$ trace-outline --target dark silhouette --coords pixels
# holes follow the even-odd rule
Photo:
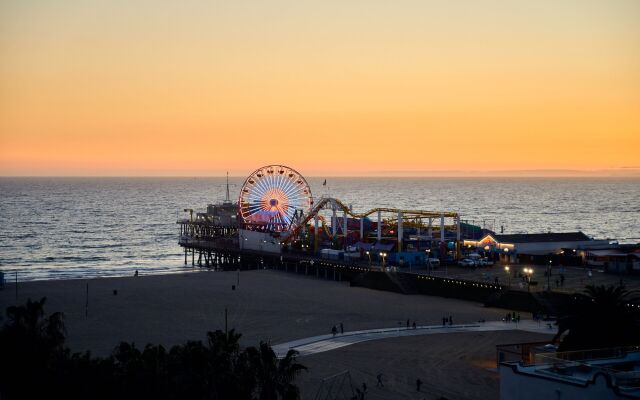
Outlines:
[[[407,330],[410,326],[410,319],[407,319],[406,324],[406,325]]]
[[[448,321],[449,321],[449,325],[452,325],[453,321],[452,323],[453,319],[452,321],[452,317],[450,314]]]
[[[412,328],[415,329],[417,328],[416,321],[413,321]]]
[[[335,336],[337,333],[337,329],[335,325],[334,325],[331,330],[333,336]]]
[[[135,270],[134,277],[138,277],[139,275],[139,271],[137,270]]]
[[[65,345],[65,329],[61,312],[44,316],[45,298],[39,301],[28,300],[26,304],[7,308],[7,321],[0,331],[0,396],[3,400],[41,398],[85,399],[131,399],[152,398],[160,400],[187,399],[295,400],[300,398],[299,388],[293,383],[297,376],[307,368],[296,362],[296,351],[290,351],[280,361],[267,343],[241,350],[239,344],[241,335],[232,330],[227,333],[220,331],[208,332],[206,342],[190,341],[167,350],[163,346],[148,344],[141,350],[131,343],[121,342],[107,358],[92,357],[90,353],[72,353]]]
[[[566,351],[615,347],[619,346],[638,345],[640,336],[640,316],[636,307],[628,307],[627,304],[637,302],[640,298],[637,296],[638,292],[626,290],[623,286],[598,286],[588,285],[582,294],[575,295],[569,314],[558,319],[558,331],[553,341],[561,340],[559,350]]]
[[[383,376],[382,373],[379,373],[376,378],[377,378],[376,388],[377,387],[384,387],[384,385],[382,379]]]
[[[344,327],[342,322],[339,324],[340,328],[340,333],[343,334],[344,334]]]
[[[365,382],[363,382],[362,385],[362,389],[363,393],[366,393],[367,391],[367,386]]]
[[[420,389],[423,382],[418,378],[416,381],[416,391],[419,392],[420,392]]]

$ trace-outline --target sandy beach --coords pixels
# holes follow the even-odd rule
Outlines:
[[[202,271],[182,274],[84,280],[50,281],[18,283],[18,303],[23,303],[29,298],[47,297],[46,312],[64,311],[68,335],[67,344],[75,351],[89,350],[98,355],[108,355],[119,341],[135,342],[139,347],[150,342],[169,346],[189,340],[202,340],[208,330],[224,329],[224,309],[228,309],[228,326],[242,332],[242,345],[256,345],[261,339],[275,344],[296,339],[328,333],[333,325],[342,322],[346,331],[398,326],[410,319],[424,325],[441,323],[442,316],[452,315],[455,323],[475,322],[480,319],[499,320],[507,311],[500,309],[484,308],[482,304],[458,300],[416,295],[410,296],[349,286],[348,282],[337,282],[274,271],[241,271],[239,287],[232,290],[238,279],[237,272]],[[311,370],[300,379],[304,398],[313,398],[322,378],[349,369],[355,385],[366,381],[371,393],[367,398],[436,398],[428,396],[443,395],[449,398],[498,398],[497,374],[488,369],[495,367],[495,344],[545,340],[549,335],[507,331],[492,332],[458,333],[418,337],[377,340],[300,358]],[[9,283],[0,293],[1,309],[16,303],[14,285]],[[384,391],[375,388],[375,375],[382,371],[390,381]],[[419,375],[428,394],[416,397],[414,382]],[[86,288],[89,284],[89,308],[85,317]]]

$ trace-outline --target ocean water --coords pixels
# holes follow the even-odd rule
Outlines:
[[[184,215],[183,208],[203,210],[207,204],[221,201],[225,194],[225,178],[0,178],[0,268],[12,279],[17,270],[19,280],[65,279],[132,275],[137,268],[143,274],[184,272],[192,269],[183,265],[183,254],[177,244],[179,230],[176,220]],[[328,178],[324,187],[322,178],[310,178],[309,182],[315,198],[328,194],[342,200],[358,212],[381,206],[430,210],[448,210],[460,212],[464,220],[498,231],[504,226],[505,233],[533,233],[550,231],[580,231],[597,238],[609,238],[628,243],[640,242],[640,179],[582,178]],[[232,196],[239,192],[244,178],[230,178]]]

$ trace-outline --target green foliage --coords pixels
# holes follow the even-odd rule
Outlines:
[[[582,350],[635,345],[640,344],[640,320],[637,312],[626,304],[638,301],[637,292],[627,290],[622,286],[598,286],[588,285],[582,294],[576,295],[571,307],[571,312],[566,316],[558,320],[559,329],[555,339],[559,339],[563,334],[567,333],[562,339],[559,350],[564,351]]]
[[[64,346],[65,334],[62,314],[57,312],[45,318],[44,299],[34,302],[28,300],[26,305],[9,307],[7,311],[7,322],[0,331],[0,399],[42,398],[91,399],[199,399],[294,400],[300,398],[299,390],[294,383],[297,376],[307,368],[296,362],[296,352],[291,351],[280,361],[267,343],[260,343],[259,347],[240,348],[239,341],[241,335],[232,330],[226,334],[222,331],[208,332],[206,342],[190,341],[167,350],[163,346],[148,344],[141,350],[132,343],[121,342],[108,358],[92,357],[90,353],[72,353]]]

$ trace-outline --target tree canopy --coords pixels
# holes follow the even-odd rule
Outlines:
[[[554,340],[562,339],[559,347],[559,351],[569,351],[615,347],[636,345],[640,344],[640,320],[637,309],[628,305],[638,301],[637,292],[628,290],[623,286],[601,286],[588,285],[583,292],[574,296],[569,313],[558,320],[558,332]]]
[[[207,333],[206,342],[192,341],[166,349],[161,345],[148,344],[140,349],[134,343],[120,342],[108,358],[94,357],[89,353],[72,353],[65,345],[66,332],[62,313],[56,312],[46,317],[44,310],[45,298],[38,301],[27,300],[27,304],[6,308],[7,321],[0,331],[0,399],[43,398],[92,399],[188,399],[295,400],[301,397],[294,380],[307,368],[296,361],[296,351],[290,351],[283,359],[279,359],[267,343],[262,342],[256,347],[241,348],[239,342],[242,335],[232,330],[227,333],[218,330]]]

